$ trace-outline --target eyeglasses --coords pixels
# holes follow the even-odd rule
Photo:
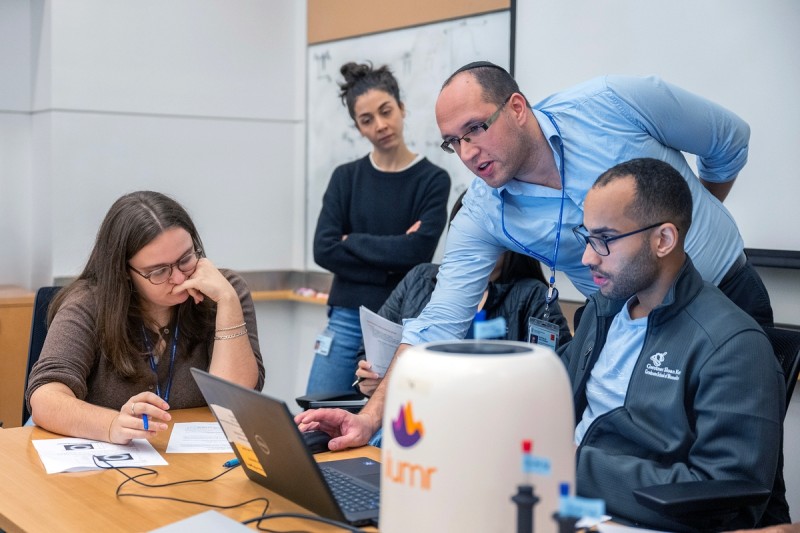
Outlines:
[[[131,270],[132,270],[155,285],[159,285],[168,281],[172,275],[173,271],[173,267],[176,267],[185,274],[190,274],[194,272],[199,260],[202,256],[202,250],[197,250],[189,253],[181,258],[175,263],[164,266],[145,274],[128,265]]]
[[[463,141],[470,143],[481,136],[497,119],[506,103],[508,102],[512,95],[509,95],[489,118],[484,122],[480,122],[472,125],[464,135],[460,137],[453,137],[442,142],[440,146],[445,153],[454,153],[460,149],[460,142]]]
[[[572,230],[574,235],[582,246],[590,245],[597,254],[601,256],[607,256],[611,253],[607,244],[613,241],[649,230],[657,227],[667,222],[661,222],[626,233],[610,237],[590,235],[584,225],[575,226]]]

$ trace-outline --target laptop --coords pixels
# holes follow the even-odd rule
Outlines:
[[[251,480],[323,517],[358,526],[378,523],[380,463],[365,457],[324,462],[318,464],[307,448],[290,411],[284,402],[253,390],[245,388],[193,367],[191,371],[205,399],[221,426],[246,474]]]

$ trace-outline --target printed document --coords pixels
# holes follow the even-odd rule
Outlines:
[[[367,362],[372,363],[372,370],[383,377],[402,338],[402,325],[389,321],[361,305],[360,310],[360,319]]]
[[[59,438],[32,441],[48,474],[64,472],[74,472],[114,467],[136,467],[160,465],[168,465],[167,461],[154,449],[151,443],[144,439],[134,439],[128,445],[123,445],[78,438]]]
[[[174,423],[166,453],[225,453],[229,454],[233,453],[231,446],[227,440],[218,422],[193,422],[191,423]]]

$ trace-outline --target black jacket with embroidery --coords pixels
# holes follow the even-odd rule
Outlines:
[[[683,526],[636,503],[632,490],[658,484],[709,479],[745,479],[772,488],[781,446],[785,396],[784,379],[768,338],[754,320],[729,301],[716,287],[704,282],[688,258],[661,305],[650,313],[643,347],[630,378],[624,405],[598,417],[588,428],[577,451],[576,472],[577,494],[606,500],[607,513],[651,527],[673,531],[686,530]],[[607,299],[598,292],[591,296],[574,338],[561,353],[572,383],[576,421],[580,420],[587,405],[586,383],[604,345],[611,322],[626,301]],[[729,526],[733,528],[756,524],[766,506],[745,509]]]

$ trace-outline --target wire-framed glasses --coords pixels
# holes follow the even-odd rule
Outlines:
[[[469,143],[479,138],[498,118],[503,108],[509,100],[512,95],[509,95],[498,107],[494,113],[484,122],[478,122],[469,127],[466,133],[460,137],[452,137],[443,141],[440,146],[444,152],[452,154],[460,150],[460,144],[462,140]]]
[[[162,284],[169,280],[173,272],[173,267],[176,267],[185,274],[192,274],[196,268],[199,260],[202,256],[202,250],[197,250],[189,253],[182,257],[175,263],[166,265],[151,271],[147,273],[143,273],[128,265],[131,270],[132,270],[155,285]]]
[[[572,228],[572,231],[579,243],[583,246],[590,245],[597,254],[601,256],[608,256],[610,253],[608,243],[658,227],[667,222],[660,222],[630,232],[610,237],[604,236],[596,236],[590,234],[584,225],[580,225]]]

